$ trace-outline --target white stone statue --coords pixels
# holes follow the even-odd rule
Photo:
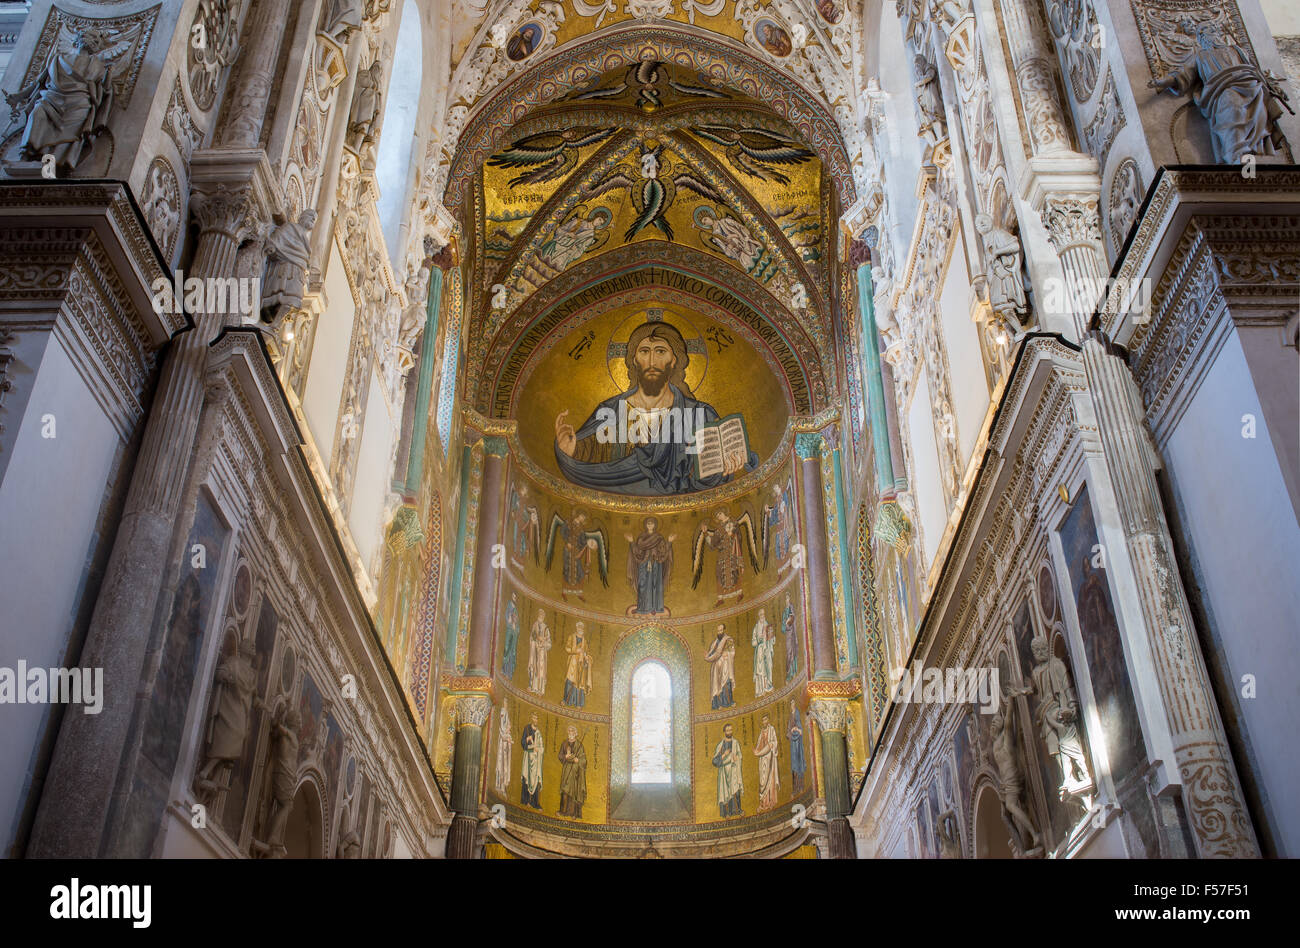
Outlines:
[[[1068,670],[1063,662],[1052,653],[1047,638],[1035,637],[1030,644],[1036,664],[1030,673],[1038,703],[1037,715],[1048,753],[1057,761],[1061,774],[1058,795],[1062,801],[1068,796],[1074,796],[1087,812],[1091,810],[1094,785],[1084,753],[1078,729],[1078,703]]]
[[[999,795],[1005,815],[1020,837],[1020,849],[1026,853],[1039,847],[1039,835],[1032,818],[1026,811],[1021,803],[1025,779],[1021,766],[1015,737],[1014,706],[1011,701],[1012,696],[1008,694],[1002,706],[992,717],[992,753],[999,778]]]
[[[255,644],[251,638],[240,641],[233,653],[222,657],[214,677],[215,685],[208,727],[208,743],[205,757],[196,776],[196,785],[208,795],[227,789],[228,779],[217,780],[219,770],[223,778],[227,776],[243,753],[256,686]]]
[[[14,94],[5,94],[13,113],[27,116],[21,144],[21,155],[26,160],[40,161],[47,154],[52,154],[59,169],[71,170],[79,164],[94,138],[106,130],[108,118],[113,106],[112,62],[127,44],[112,45],[114,40],[100,30],[76,30],[67,45],[56,50],[46,68],[33,83]]]
[[[383,66],[381,61],[377,58],[368,68],[360,71],[358,75],[348,121],[347,146],[359,155],[366,145],[373,143],[377,123],[379,119],[382,97]]]
[[[954,810],[950,808],[939,815],[937,825],[937,832],[941,859],[962,859],[961,843]]]
[[[1232,164],[1242,163],[1246,156],[1274,155],[1282,150],[1284,138],[1276,123],[1284,106],[1291,111],[1279,78],[1261,70],[1242,49],[1222,33],[1221,28],[1209,21],[1197,26],[1194,34],[1195,48],[1185,62],[1171,72],[1148,83],[1149,87],[1179,95],[1189,95],[1208,122],[1212,133],[1214,158],[1217,163]]]
[[[266,841],[255,842],[254,847],[261,853],[279,857],[285,855],[284,835],[296,788],[299,752],[299,731],[301,727],[301,716],[292,703],[286,701],[281,707],[272,726],[272,752],[270,782],[272,804],[267,824]]]
[[[1008,231],[995,225],[991,217],[981,213],[975,217],[975,229],[982,236],[985,252],[989,300],[991,311],[1020,327],[1022,318],[1028,311],[1022,272],[1022,248],[1017,238]]]
[[[266,239],[267,269],[263,284],[261,300],[261,314],[263,322],[274,323],[302,305],[310,251],[311,232],[316,220],[316,210],[308,209],[302,212],[297,221],[290,220],[278,226]]]
[[[940,89],[937,69],[924,55],[916,54],[914,61],[915,78],[914,85],[916,99],[921,120],[920,133],[929,136],[931,142],[936,143],[947,137],[945,114]]]

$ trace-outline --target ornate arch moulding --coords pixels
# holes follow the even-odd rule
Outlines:
[[[854,206],[858,198],[848,151],[829,107],[807,89],[736,42],[682,26],[628,24],[558,51],[519,74],[476,105],[461,135],[451,161],[443,202],[454,217],[462,217],[476,169],[506,144],[513,128],[533,109],[551,102],[609,72],[650,60],[673,63],[698,71],[758,101],[767,103],[776,114],[786,121],[811,145],[836,186],[842,207]]]
[[[762,301],[753,298],[760,287],[737,269],[701,251],[674,245],[665,245],[678,262],[643,259],[654,242],[643,241],[627,245],[577,265],[533,294],[498,327],[491,339],[481,338],[471,360],[473,401],[478,412],[503,415],[513,407],[513,392],[508,405],[500,405],[500,394],[507,383],[512,390],[518,383],[506,379],[509,358],[529,332],[570,300],[609,281],[655,270],[698,281],[707,289],[716,289],[743,306],[750,315],[775,330],[775,340],[797,362],[807,400],[791,397],[792,410],[802,414],[825,405],[834,382],[823,374],[824,360],[818,346],[803,327],[765,288]],[[684,292],[659,281],[650,272],[640,286],[625,288],[628,293],[660,287],[665,291]],[[601,302],[595,299],[560,318],[561,325],[574,326],[573,319]],[[755,348],[781,362],[781,353],[765,343]],[[724,306],[715,303],[707,309],[729,312]],[[751,328],[745,333],[751,344],[750,333],[759,334]],[[739,324],[740,318],[731,318],[728,323]],[[547,331],[548,336],[559,330],[559,326]]]

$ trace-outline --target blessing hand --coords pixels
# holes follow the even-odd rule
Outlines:
[[[566,409],[557,414],[555,425],[556,439],[561,451],[568,456],[572,457],[576,448],[576,433],[572,425],[564,421],[570,410]]]

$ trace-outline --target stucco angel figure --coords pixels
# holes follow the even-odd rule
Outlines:
[[[24,115],[26,122],[21,144],[21,155],[26,160],[41,160],[45,154],[53,155],[58,168],[69,171],[78,165],[94,139],[105,130],[114,101],[112,84],[115,67],[133,41],[108,36],[102,30],[78,30],[58,45],[44,70],[33,83],[6,98],[15,116]]]
[[[1234,164],[1243,162],[1246,156],[1273,155],[1281,151],[1285,139],[1276,124],[1284,109],[1293,113],[1278,76],[1260,69],[1240,47],[1225,36],[1220,25],[1205,21],[1195,28],[1193,50],[1177,69],[1148,83],[1149,87],[1179,95],[1189,95],[1208,122],[1212,133],[1214,158],[1217,163]]]

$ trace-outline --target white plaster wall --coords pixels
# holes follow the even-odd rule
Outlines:
[[[356,309],[336,244],[331,240],[329,259],[323,287],[324,310],[314,339],[308,376],[303,396],[303,410],[320,455],[326,466],[330,463]]]
[[[970,318],[970,283],[965,262],[959,248],[954,253],[944,284],[940,300],[941,326],[948,350],[950,382],[958,431],[960,454],[963,470],[970,460],[990,402],[976,324]]]
[[[918,378],[915,392],[907,415],[907,430],[912,446],[913,469],[911,483],[923,535],[925,563],[921,573],[927,572],[933,560],[946,523],[946,511],[939,471],[938,449],[933,424],[927,374],[924,368]]]
[[[5,539],[0,560],[0,666],[14,669],[19,660],[47,669],[61,666],[86,572],[88,554],[119,437],[59,342],[52,337],[42,360],[0,490],[0,534]],[[31,778],[32,757],[51,706],[3,703],[0,707],[0,811],[6,822],[0,826],[4,850],[11,844]],[[42,415],[55,415],[55,438],[42,438]],[[133,700],[131,695],[102,695],[103,702]],[[68,713],[85,713],[74,705]]]
[[[415,134],[422,82],[422,56],[421,21],[418,8],[413,0],[406,0],[401,11],[399,26],[394,40],[396,47],[386,96],[385,109],[376,161],[376,178],[381,187],[378,208],[384,236],[392,260],[397,264],[401,249],[398,245],[399,233],[403,220],[403,208],[409,191],[410,175],[416,142]]]
[[[1235,334],[1227,340],[1166,446],[1166,457],[1183,509],[1182,523],[1198,563],[1197,578],[1204,591],[1236,691],[1235,698],[1255,756],[1256,776],[1284,856],[1300,857],[1300,809],[1294,796],[1300,784],[1300,756],[1294,752],[1295,735],[1300,716],[1300,534],[1239,341]],[[1241,677],[1247,674],[1256,676],[1257,698],[1241,697]],[[1242,416],[1249,413],[1257,418],[1257,438],[1242,438]]]
[[[363,560],[373,576],[377,575],[379,562],[377,555],[382,537],[385,501],[391,489],[391,471],[393,448],[400,419],[391,417],[381,381],[372,372],[364,424],[362,430],[348,524]]]
[[[1260,4],[1270,27],[1275,36],[1300,35],[1300,5],[1294,0],[1261,0]]]

